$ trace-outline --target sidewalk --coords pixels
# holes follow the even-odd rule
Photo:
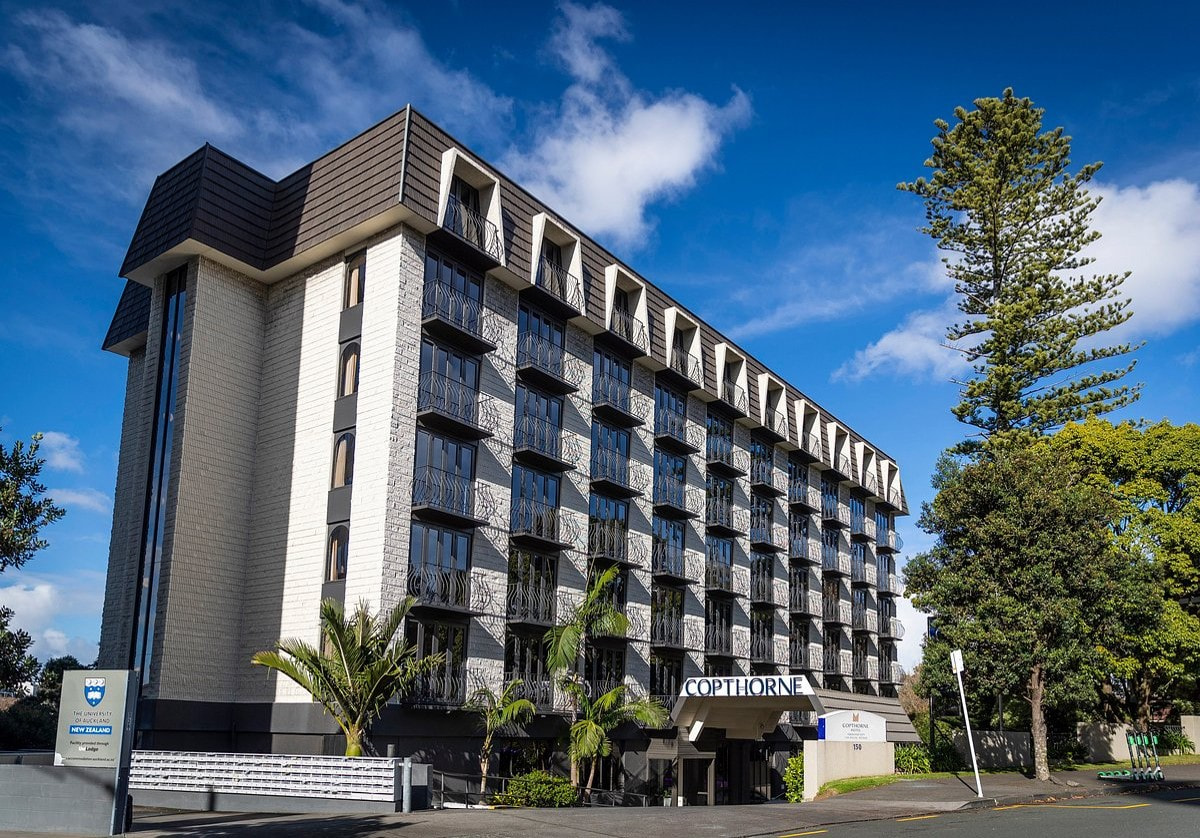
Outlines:
[[[407,815],[287,815],[138,811],[131,834],[139,838],[253,836],[257,838],[340,838],[346,836],[394,836],[398,838],[560,838],[564,836],[613,836],[617,838],[680,838],[773,836],[843,823],[900,818],[985,806],[1145,790],[1152,784],[1105,783],[1090,772],[1064,772],[1053,774],[1054,783],[1040,783],[1018,774],[983,775],[984,801],[976,798],[973,775],[968,772],[953,778],[904,780],[885,786],[804,804],[666,808],[615,808],[423,811]],[[1169,766],[1163,786],[1200,785],[1200,765]],[[11,838],[21,833],[0,833],[0,838]]]

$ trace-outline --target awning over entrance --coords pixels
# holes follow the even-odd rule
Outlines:
[[[682,738],[695,743],[705,726],[725,729],[728,738],[757,739],[776,728],[783,713],[791,710],[825,712],[824,705],[804,675],[755,675],[750,676],[689,678],[685,683],[671,713],[672,722],[678,727]]]
[[[867,711],[884,717],[886,721],[886,740],[893,742],[921,742],[920,738],[907,714],[902,708],[898,699],[893,697],[864,695],[824,689],[816,690],[818,699],[824,706],[824,712],[843,710]]]

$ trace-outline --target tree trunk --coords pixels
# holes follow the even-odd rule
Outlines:
[[[599,758],[600,757],[593,757],[591,761],[587,786],[589,790],[587,793],[588,798],[590,801],[590,789],[594,787],[595,780]]]
[[[479,763],[481,771],[480,802],[482,803],[486,802],[486,792],[488,767],[490,760],[490,754],[485,753],[481,753]]]
[[[1050,775],[1048,764],[1047,733],[1044,714],[1044,674],[1040,664],[1034,667],[1029,678],[1029,697],[1031,713],[1031,731],[1035,778],[1040,781],[1049,781]]]
[[[1139,679],[1138,690],[1138,714],[1137,718],[1138,722],[1143,729],[1148,730],[1151,719],[1151,698],[1152,694],[1151,683],[1149,677],[1144,676]]]
[[[346,745],[345,756],[350,757],[359,757],[363,755],[362,737],[363,733],[361,729],[356,727],[350,726],[345,729]]]

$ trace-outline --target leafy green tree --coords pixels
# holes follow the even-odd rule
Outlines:
[[[33,640],[29,633],[20,629],[10,629],[9,624],[13,614],[11,609],[0,606],[0,692],[9,692],[21,695],[25,693],[26,685],[34,681],[39,670],[38,661],[29,653]]]
[[[384,614],[372,615],[369,604],[361,601],[348,619],[341,603],[333,599],[323,600],[320,612],[321,650],[300,639],[279,640],[274,651],[261,651],[252,655],[251,662],[279,672],[303,687],[333,717],[346,738],[345,756],[361,756],[364,748],[373,755],[374,750],[366,734],[370,725],[393,696],[407,694],[421,677],[434,671],[444,662],[440,654],[417,659],[414,647],[397,635],[414,600],[409,597]]]
[[[39,531],[63,517],[64,510],[54,505],[52,499],[43,496],[46,490],[39,478],[44,461],[37,456],[42,435],[34,434],[27,448],[19,439],[8,450],[0,443],[0,573],[8,567],[19,568],[37,552],[46,546],[47,542],[39,537]]]
[[[42,667],[37,680],[37,696],[38,700],[57,710],[60,702],[64,672],[70,670],[90,669],[73,656],[67,655],[49,659]]]
[[[480,791],[481,797],[486,794],[488,771],[495,737],[506,733],[532,719],[536,711],[535,705],[520,694],[524,682],[520,679],[514,679],[505,684],[499,694],[485,685],[477,688],[464,705],[464,709],[477,714],[479,725],[485,734],[480,749],[479,763],[482,777]]]
[[[571,703],[572,718],[577,718],[580,710],[579,697],[583,692],[580,665],[582,657],[592,637],[622,636],[628,631],[628,618],[614,605],[612,595],[620,570],[614,566],[593,574],[581,601],[571,607],[567,614],[560,614],[560,623],[548,630],[545,636],[547,647],[547,664],[550,671],[555,674],[560,689],[564,689]],[[572,758],[570,767],[572,785],[579,786],[579,762]]]
[[[1082,252],[1101,235],[1087,224],[1099,201],[1085,188],[1103,164],[1092,163],[1070,173],[1070,138],[1059,128],[1042,132],[1043,109],[1007,89],[1001,98],[977,98],[974,110],[955,108],[955,125],[937,119],[932,155],[925,163],[933,175],[897,186],[924,199],[927,224],[920,229],[951,255],[942,259],[959,295],[958,308],[967,318],[949,328],[947,338],[972,364],[974,376],[960,383],[962,400],[952,411],[959,420],[978,429],[985,439],[1015,430],[1043,434],[1070,421],[1111,411],[1137,399],[1138,387],[1116,385],[1135,366],[1133,361],[1118,369],[1083,372],[1079,368],[1132,352],[1130,344],[1102,345],[1097,336],[1130,318],[1129,301],[1121,296],[1121,285],[1129,273],[1087,276],[1080,273],[1093,260]]]
[[[1118,630],[1101,647],[1105,672],[1104,706],[1113,717],[1149,724],[1152,700],[1195,689],[1200,673],[1200,494],[1200,424],[1172,425],[1165,421],[1144,427],[1130,423],[1115,425],[1098,420],[1069,425],[1054,437],[1054,444],[1070,454],[1114,496],[1117,510],[1111,525],[1113,539],[1130,557],[1117,604]]]
[[[949,682],[948,649],[962,647],[972,683],[987,695],[1020,695],[1029,703],[1036,776],[1048,780],[1046,708],[1094,696],[1098,673],[1095,641],[1111,631],[1117,580],[1126,561],[1113,544],[1108,527],[1116,509],[1111,494],[1079,472],[1072,459],[1043,440],[1026,446],[992,449],[990,455],[964,465],[950,457],[942,457],[934,482],[938,494],[922,511],[919,526],[936,538],[933,548],[908,562],[905,575],[908,594],[919,609],[936,614],[937,638],[926,643],[922,680]]]
[[[578,708],[577,717],[570,727],[568,755],[574,765],[580,765],[586,760],[591,764],[586,789],[594,786],[599,761],[612,753],[611,732],[628,721],[659,729],[666,724],[668,712],[657,700],[650,698],[629,699],[624,686],[620,685],[594,698],[589,697],[587,689],[582,684],[571,682],[564,687],[571,693]]]

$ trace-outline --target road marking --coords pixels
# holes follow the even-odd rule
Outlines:
[[[1190,797],[1188,798],[1183,798],[1167,799],[1171,802],[1190,802],[1200,800],[1200,797]]]
[[[936,814],[930,814],[928,815],[916,816],[901,818],[897,819],[897,822],[906,822],[927,819],[936,818],[940,816]]]
[[[1149,803],[1142,803],[1123,805],[1066,804],[1046,803],[1032,803],[1030,804],[1017,804],[1001,807],[995,807],[994,811],[1000,811],[1023,808],[1056,808],[1079,809],[1122,810],[1134,809],[1149,806]]]
[[[814,830],[803,832],[792,833],[779,836],[779,838],[799,838],[799,836],[805,836],[821,834],[829,831],[825,829],[817,829],[819,830]]]

